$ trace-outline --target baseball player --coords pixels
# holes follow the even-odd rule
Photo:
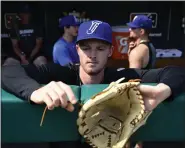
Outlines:
[[[34,63],[35,65],[39,65],[46,64],[47,62],[47,60],[42,50],[43,46],[43,34],[42,27],[39,26],[32,21],[31,16],[32,11],[30,6],[28,5],[20,5],[23,7],[20,7],[19,15],[21,20],[20,23],[12,23],[14,24],[12,28],[11,30],[10,28],[10,36],[12,44],[13,49],[13,53],[9,55],[4,64],[5,65],[19,64],[23,64]]]
[[[130,40],[128,53],[129,57],[129,67],[132,68],[141,68],[145,69],[154,68],[156,60],[156,52],[155,48],[149,39],[149,34],[152,28],[152,20],[147,17],[148,16],[142,15],[138,15],[136,16],[135,16],[132,22],[128,23],[127,24],[129,28],[130,34]]]
[[[53,50],[53,59],[54,63],[59,64],[63,66],[70,64],[75,64],[79,63],[79,57],[77,53],[75,45],[76,37],[78,33],[78,30],[79,24],[75,16],[71,15],[67,15],[60,20],[59,24],[59,28],[61,35],[61,36],[56,42],[54,45]]]

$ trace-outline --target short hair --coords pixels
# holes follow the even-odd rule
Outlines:
[[[145,35],[149,35],[151,31],[151,29],[144,29],[145,33],[144,32]]]

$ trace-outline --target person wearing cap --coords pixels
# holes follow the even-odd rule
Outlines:
[[[36,65],[40,65],[48,63],[46,58],[41,51],[43,43],[43,33],[41,27],[40,27],[32,22],[31,15],[31,8],[27,5],[21,5],[19,12],[20,22],[21,23],[15,24],[14,22],[14,26],[10,31],[10,36],[14,52],[5,62],[4,65],[20,64],[24,64],[33,63]]]
[[[92,21],[85,22],[80,25],[76,43],[76,48],[80,61],[80,65],[69,65],[68,67],[53,63],[51,63],[38,67],[31,64],[25,66],[23,65],[7,66],[2,67],[2,87],[3,89],[32,104],[46,104],[49,110],[52,110],[56,107],[61,107],[71,112],[74,110],[74,106],[78,101],[69,85],[76,85],[80,86],[88,84],[108,84],[121,78],[126,77],[122,82],[126,82],[131,79],[141,79],[141,83],[158,83],[154,86],[140,84],[138,88],[144,97],[144,103],[146,110],[154,110],[162,101],[171,101],[184,91],[185,85],[185,68],[176,66],[168,66],[163,68],[147,70],[137,69],[130,69],[118,70],[115,68],[107,67],[107,60],[111,55],[113,50],[112,41],[112,28],[108,23],[97,20],[90,20]]]
[[[61,36],[56,42],[54,45],[53,50],[53,59],[54,63],[61,64],[59,65],[65,66],[71,64],[78,64],[79,62],[79,57],[76,50],[76,42],[75,44],[77,33],[78,35],[78,28],[79,24],[75,16],[71,15],[70,15],[63,17],[59,22],[59,28]]]
[[[130,34],[130,40],[128,53],[129,61],[129,67],[132,68],[141,68],[145,69],[154,68],[156,60],[156,50],[155,48],[149,39],[149,34],[152,28],[152,20],[147,17],[148,16],[142,15],[138,15],[136,16],[135,16],[132,22],[128,23],[127,24],[129,28]]]

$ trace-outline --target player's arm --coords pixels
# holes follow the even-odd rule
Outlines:
[[[21,52],[22,53],[21,49],[19,48],[18,41],[17,39],[11,39],[13,49],[15,53],[19,58],[20,56],[20,60],[22,56]]]
[[[159,86],[158,88],[159,92],[163,92],[163,91],[167,90],[168,94],[165,96],[171,96],[171,98],[173,98],[177,96],[181,93],[184,92],[185,88],[185,68],[176,66],[168,66],[166,67],[157,69],[145,70],[136,70],[142,80],[143,83],[158,83],[157,87],[158,86]]]
[[[13,50],[17,56],[21,58],[22,54],[21,55],[22,52],[20,48],[18,43],[19,41],[19,39],[18,34],[17,34],[15,29],[10,29],[9,32],[12,45],[13,49]]]
[[[66,67],[61,67],[60,65],[54,64],[49,64],[43,65],[39,67],[34,66],[34,64],[30,64],[26,66],[17,65],[11,66],[3,66],[2,69],[2,88],[11,93],[12,93],[17,96],[24,100],[28,100],[29,101],[31,94],[42,86],[42,84],[47,84],[51,82],[52,81],[61,81],[68,84],[72,84],[76,81],[76,77],[73,71],[70,69]]]
[[[177,96],[183,92],[185,92],[185,68],[181,67],[173,66],[167,66],[167,67],[156,69],[147,70],[135,69],[126,69],[122,71],[118,72],[120,73],[119,77],[125,77],[127,81],[131,79],[141,79],[141,86],[140,84],[139,89],[143,95],[145,99],[145,104],[147,109],[151,110],[153,109],[159,104],[165,100],[172,100],[177,97]],[[157,85],[155,86],[146,85],[142,84],[143,83],[157,83]]]
[[[148,110],[152,110],[156,108],[159,104],[165,100],[165,101],[169,101],[174,99],[180,94],[183,92],[185,92],[185,68],[181,67],[171,66],[167,66],[167,67],[159,69],[148,70],[144,71],[140,71],[140,75],[142,79],[142,82],[149,83],[159,83],[155,86],[143,85],[139,85],[139,89],[143,95],[145,99],[144,100],[146,109]]]
[[[40,52],[43,42],[43,39],[41,38],[36,38],[36,44],[33,50],[32,51],[30,56],[29,59],[32,60],[36,54]]]
[[[130,51],[129,58],[129,68],[143,68],[144,64],[144,58],[147,57],[148,57],[149,53],[148,47],[146,45],[142,44],[139,45],[132,50]]]

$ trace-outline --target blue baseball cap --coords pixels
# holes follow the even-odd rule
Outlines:
[[[136,16],[135,16],[132,22],[128,23],[127,22],[128,27],[132,28],[136,28],[151,29],[152,27],[152,20],[150,19],[145,15],[138,15]]]
[[[75,16],[71,15],[67,15],[69,16],[66,16],[60,19],[59,22],[59,27],[72,26],[79,26],[80,24]]]
[[[101,40],[106,41],[112,44],[112,29],[110,25],[108,23],[97,20],[90,20],[92,21],[88,21],[81,24],[78,30],[78,34],[76,43],[77,42],[78,42],[82,40],[91,39],[97,39]]]

